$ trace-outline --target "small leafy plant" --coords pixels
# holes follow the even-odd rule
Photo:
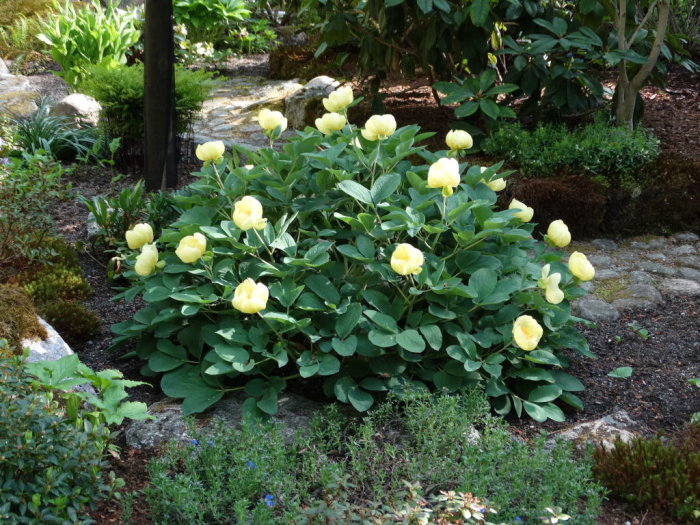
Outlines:
[[[224,144],[211,143],[200,146],[199,155],[207,160],[192,186],[173,196],[181,215],[155,240],[151,226],[140,225],[151,233],[123,253],[132,285],[119,296],[130,300],[140,295],[147,305],[131,320],[114,325],[118,343],[137,338],[136,351],[149,373],[163,373],[161,388],[170,397],[184,398],[184,413],[201,412],[231,391],[244,390],[250,397],[244,406],[249,415],[276,414],[278,396],[290,378],[320,378],[325,394],[364,411],[387,392],[401,392],[410,387],[452,392],[468,386],[482,385],[499,413],[525,413],[537,420],[565,418],[555,399],[580,408],[581,382],[563,371],[569,350],[592,357],[586,341],[574,326],[569,300],[581,295],[580,280],[593,278],[593,268],[582,253],[563,263],[563,252],[552,252],[533,238],[532,209],[515,201],[507,211],[496,208],[496,191],[506,184],[498,164],[491,167],[460,165],[453,151],[430,152],[417,145],[425,137],[415,125],[397,129],[391,116],[372,116],[360,132],[331,115],[317,121],[327,134],[308,127],[278,151],[270,147],[254,152],[236,146],[233,157],[223,159]],[[281,114],[262,109],[258,119],[273,139],[287,123]],[[327,105],[352,103],[352,93],[340,92]],[[408,157],[423,159],[425,164],[412,165]]]
[[[106,464],[103,460],[103,427],[99,425],[80,427],[56,414],[59,405],[43,392],[35,387],[29,375],[24,372],[21,357],[0,358],[0,477],[4,481],[0,486],[0,517],[4,523],[77,523],[88,519],[86,508],[110,493],[113,487],[113,481],[104,480],[103,470]],[[0,351],[6,344],[0,340]]]

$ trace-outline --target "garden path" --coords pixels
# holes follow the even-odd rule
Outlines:
[[[264,77],[242,75],[231,78],[225,78],[220,86],[203,105],[199,118],[194,125],[194,142],[198,144],[209,141],[222,140],[228,147],[234,144],[254,149],[269,145],[269,140],[263,133],[257,122],[257,114],[263,108],[284,111],[284,98],[303,86],[295,80],[270,80]],[[289,129],[283,133],[282,138],[292,135],[293,131]]]

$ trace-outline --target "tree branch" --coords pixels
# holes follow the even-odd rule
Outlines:
[[[648,20],[653,10],[657,3],[657,1],[655,0],[650,6],[648,10],[642,20],[633,33],[628,42],[629,42],[630,46],[633,44],[639,32]]]

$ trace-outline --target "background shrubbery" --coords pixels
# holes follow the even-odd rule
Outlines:
[[[659,141],[651,131],[642,129],[631,131],[611,125],[599,118],[593,123],[569,131],[564,125],[540,124],[533,130],[529,131],[516,124],[504,124],[491,134],[484,144],[484,151],[490,155],[508,160],[525,175],[533,177],[543,177],[586,174],[607,186],[632,188],[643,185],[648,179],[648,169],[659,155]]]

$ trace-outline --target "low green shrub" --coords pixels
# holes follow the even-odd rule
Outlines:
[[[136,146],[140,148],[143,139],[144,129],[143,99],[144,93],[144,66],[140,63],[133,66],[105,67],[98,66],[89,69],[89,76],[80,86],[81,91],[94,97],[102,106],[101,117],[101,125],[108,136],[112,138],[120,137],[125,148]],[[175,71],[175,109],[178,134],[184,134],[189,130],[210,91],[215,87],[216,83],[212,78],[213,74],[202,70],[194,71],[178,67]]]
[[[540,124],[530,132],[516,124],[501,125],[484,143],[484,151],[489,154],[505,158],[519,168],[523,174],[534,177],[575,174],[588,174],[609,186],[639,186],[645,183],[645,169],[659,156],[659,142],[651,130],[637,129],[633,131],[611,125],[598,118],[595,122],[571,131],[562,125],[550,124]]]
[[[40,19],[35,16],[26,17],[21,15],[16,17],[12,23],[5,26],[0,25],[0,56],[13,59],[13,69],[16,69],[18,63],[22,63],[46,51],[46,45],[36,37],[40,32]]]
[[[111,488],[102,475],[104,470],[102,431],[100,426],[80,427],[56,414],[58,406],[50,397],[33,386],[31,377],[24,372],[21,358],[0,359],[0,521],[6,523],[88,523],[87,508],[108,494]]]
[[[309,127],[278,150],[266,147],[256,152],[236,147],[233,157],[222,158],[224,144],[205,144],[199,153],[210,159],[190,186],[173,196],[181,215],[157,237],[149,236],[123,252],[130,287],[120,295],[128,300],[141,295],[146,305],[131,320],[114,325],[117,343],[137,339],[135,351],[150,374],[162,374],[161,387],[168,396],[184,399],[184,413],[201,412],[231,390],[244,390],[250,397],[245,407],[248,412],[276,414],[278,394],[291,378],[320,378],[324,393],[363,411],[388,392],[400,392],[410,386],[447,392],[482,384],[498,413],[526,414],[538,420],[565,418],[556,400],[580,407],[581,382],[564,372],[569,352],[592,355],[571,314],[570,301],[585,292],[577,285],[594,271],[572,273],[577,264],[564,263],[564,254],[533,238],[532,209],[497,209],[497,191],[506,185],[499,163],[488,168],[459,163],[456,151],[429,152],[418,145],[426,136],[415,125],[396,129],[391,115],[371,117],[362,132],[348,125],[326,135]],[[285,123],[281,116],[263,109],[258,118],[273,139]],[[352,91],[336,92],[333,103],[352,103]],[[318,123],[340,127],[343,120],[331,115]],[[556,298],[542,292],[553,279],[557,282]]]
[[[594,451],[594,475],[610,492],[611,496],[629,502],[636,508],[644,510],[648,509],[656,511],[665,516],[672,516],[692,522],[700,512],[700,423],[691,423],[670,441],[663,440],[661,437],[633,439],[630,443],[616,442],[612,452],[601,448]]]
[[[101,328],[101,322],[95,313],[90,311],[78,302],[91,296],[92,288],[85,278],[76,253],[75,249],[60,238],[45,238],[42,246],[52,253],[40,264],[35,264],[9,278],[9,281],[22,287],[35,304],[37,312],[71,345],[83,342],[99,333]]]
[[[380,405],[361,421],[347,419],[333,406],[315,415],[310,428],[292,437],[279,425],[245,424],[238,430],[220,423],[209,433],[193,429],[191,444],[169,443],[165,455],[149,464],[150,481],[144,492],[149,511],[156,523],[281,523],[306,524],[339,523],[405,523],[408,516],[418,517],[421,510],[428,521],[410,523],[439,523],[439,498],[451,499],[458,506],[472,494],[489,501],[477,507],[489,521],[535,523],[548,514],[547,507],[559,506],[578,524],[594,524],[603,491],[591,479],[590,458],[574,459],[570,446],[559,445],[546,452],[540,439],[533,447],[511,439],[502,420],[489,414],[488,403],[481,392],[473,391],[465,395],[435,396],[413,393],[400,402],[395,399]],[[430,504],[416,505],[424,497]],[[487,512],[493,505],[498,514]]]
[[[45,242],[52,231],[53,221],[46,211],[50,202],[66,197],[66,183],[62,180],[67,171],[56,161],[44,155],[30,155],[26,153],[19,159],[10,159],[9,164],[0,164],[0,240],[0,282],[33,264],[41,264],[51,259],[55,254],[50,243]]]
[[[104,8],[98,0],[92,0],[78,5],[68,0],[63,3],[57,5],[57,12],[52,13],[42,21],[42,33],[37,37],[50,47],[52,57],[63,69],[55,73],[61,77],[74,89],[87,78],[89,66],[96,65],[111,67],[126,63],[127,51],[140,39],[140,32],[136,26],[136,19],[133,10],[118,9],[119,1],[109,0]]]

